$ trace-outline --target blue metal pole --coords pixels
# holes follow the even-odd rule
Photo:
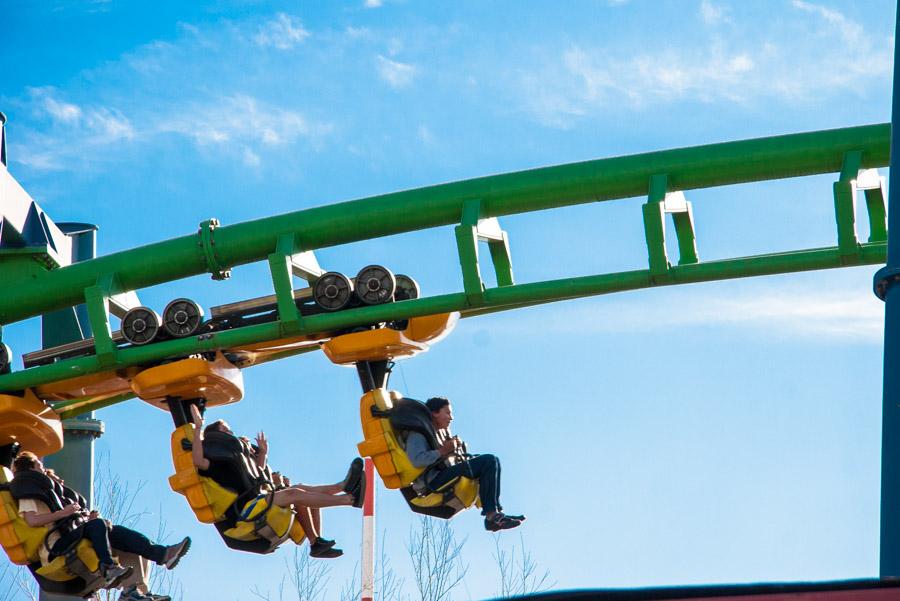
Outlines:
[[[881,497],[880,562],[880,578],[900,578],[900,286],[895,285],[900,279],[900,236],[888,236],[887,265],[876,273],[874,280],[875,294],[885,301],[884,371],[883,388]],[[900,80],[900,44],[896,44],[896,34],[900,34],[900,1],[896,16],[892,112],[891,167],[889,177],[888,223],[890,232],[900,233],[900,212],[896,203],[900,202],[900,166],[893,166],[893,158],[900,157],[900,139],[895,133],[900,122],[900,90],[897,85]]]

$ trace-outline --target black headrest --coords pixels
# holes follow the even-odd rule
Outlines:
[[[424,435],[428,438],[435,438],[436,434],[431,419],[431,413],[425,404],[418,400],[407,398],[402,398],[393,402],[393,407],[389,412],[388,417],[392,427],[396,430],[403,431],[415,431]]]
[[[216,460],[223,460],[227,461],[236,459],[243,454],[243,446],[241,441],[234,435],[217,431],[213,431],[204,435],[203,444],[203,449],[204,455],[207,459]]]
[[[49,477],[42,473],[34,470],[23,470],[15,473],[12,481],[9,486],[10,492],[15,499],[34,499],[43,501],[53,508],[53,504],[60,505],[58,496],[54,490],[54,482]]]

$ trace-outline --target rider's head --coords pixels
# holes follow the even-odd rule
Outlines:
[[[44,472],[44,468],[40,459],[33,453],[26,451],[19,453],[13,463],[13,471],[17,473],[29,470]]]
[[[233,435],[233,433],[226,421],[220,419],[213,422],[207,426],[204,430],[204,434],[208,434],[211,432],[220,432]]]
[[[443,397],[432,397],[426,401],[426,405],[431,413],[432,423],[437,430],[442,430],[448,428],[453,419],[452,408],[448,399]]]

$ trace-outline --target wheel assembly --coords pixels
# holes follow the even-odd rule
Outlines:
[[[338,272],[327,272],[320,277],[315,283],[313,289],[313,297],[316,304],[321,308],[328,311],[335,311],[346,307],[351,299],[353,291],[353,285],[350,279]]]
[[[144,307],[136,307],[129,310],[122,319],[120,328],[123,336],[130,343],[136,345],[141,345],[149,343],[156,337],[160,330],[161,322],[159,315],[151,309]]]
[[[371,305],[381,304],[391,301],[397,286],[396,280],[391,270],[379,265],[371,265],[362,269],[358,274],[356,280],[356,293],[358,297],[364,304]]]
[[[419,299],[420,293],[420,288],[417,282],[409,276],[399,274],[395,276],[396,284],[396,290],[394,294],[394,297],[396,301]]]
[[[174,337],[179,338],[193,335],[198,331],[203,322],[204,313],[202,308],[198,304],[192,300],[184,298],[180,298],[172,301],[167,305],[163,313],[163,322],[166,332]]]

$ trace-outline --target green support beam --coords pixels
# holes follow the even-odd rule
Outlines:
[[[114,366],[105,365],[95,356],[77,357],[0,376],[0,392],[18,391],[28,387],[107,370],[157,362],[163,359],[229,348],[277,339],[283,336],[281,324],[277,321],[208,334],[119,349]],[[648,269],[625,272],[571,278],[485,289],[483,296],[483,306],[470,314],[484,314],[486,309],[505,310],[532,305],[587,296],[647,288],[655,285]],[[670,267],[667,284],[682,284],[843,267],[842,256],[839,247],[825,248],[755,256]],[[297,334],[317,334],[372,323],[407,319],[411,317],[454,311],[468,312],[472,309],[465,293],[455,293],[395,303],[361,307],[333,313],[325,313],[305,317]],[[886,256],[886,243],[860,245],[860,261],[864,264],[883,264]]]
[[[890,125],[881,124],[716,144],[581,162],[474,179],[370,197],[227,226],[214,226],[211,220],[199,233],[128,250],[21,278],[0,268],[0,280],[16,289],[16,295],[0,295],[0,325],[81,303],[86,289],[96,284],[99,275],[116,273],[123,290],[134,290],[207,272],[223,278],[231,267],[268,258],[282,233],[292,234],[303,244],[299,250],[316,249],[378,237],[458,223],[466,201],[480,199],[480,219],[584,203],[643,196],[652,176],[665,173],[670,189],[684,190],[841,171],[846,152],[861,151],[861,169],[887,166],[889,158]]]

